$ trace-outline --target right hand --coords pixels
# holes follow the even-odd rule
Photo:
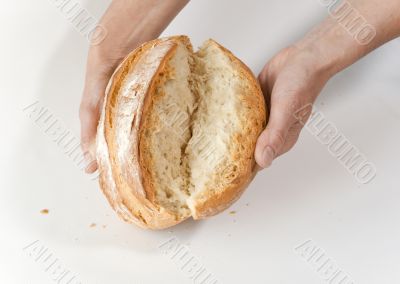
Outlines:
[[[300,132],[311,113],[312,105],[327,81],[333,75],[329,72],[329,69],[321,68],[323,64],[315,53],[307,49],[301,49],[294,45],[281,51],[268,62],[259,76],[259,81],[266,99],[267,105],[270,109],[269,121],[267,126],[258,139],[255,152],[255,158],[258,165],[262,168],[269,167],[274,159],[290,150],[295,144],[298,139]]]

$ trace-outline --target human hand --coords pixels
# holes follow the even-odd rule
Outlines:
[[[267,127],[261,134],[257,142],[255,153],[256,162],[261,168],[269,167],[274,159],[290,150],[297,141],[302,128],[311,113],[311,106],[330,77],[329,69],[325,68],[318,56],[311,50],[299,48],[298,46],[291,46],[281,51],[266,64],[259,76],[259,80],[266,100],[267,105],[270,109],[269,121]],[[295,115],[302,109],[301,116]]]
[[[379,5],[379,0],[360,1],[356,0],[349,0],[347,4],[351,3],[351,8],[364,16],[369,27],[373,27],[375,34],[367,43],[361,43],[354,38],[354,29],[359,26],[345,25],[333,16],[329,17],[313,29],[303,38],[292,46],[281,51],[270,61],[266,65],[260,74],[259,79],[267,104],[270,109],[270,115],[267,127],[261,134],[257,142],[255,153],[255,158],[258,165],[263,168],[270,166],[274,159],[290,150],[296,142],[303,126],[311,113],[311,106],[326,83],[333,75],[346,68],[376,48],[396,37],[400,36],[400,17],[399,2],[395,0],[389,0],[383,5]],[[296,115],[301,111],[301,115]]]
[[[106,87],[111,76],[115,68],[128,53],[141,44],[157,37],[185,5],[189,0],[178,0],[164,1],[150,0],[146,1],[136,0],[114,0],[99,23],[107,32],[107,36],[103,41],[96,45],[90,47],[88,56],[85,83],[84,89],[79,112],[81,124],[81,145],[87,167],[85,171],[92,174],[97,169],[97,165],[95,155],[95,144],[97,128]]]

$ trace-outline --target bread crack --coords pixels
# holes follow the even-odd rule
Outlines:
[[[200,97],[198,89],[199,83],[199,77],[196,72],[197,68],[197,64],[195,54],[190,54],[188,57],[188,61],[190,69],[190,74],[187,79],[187,82],[191,92],[194,99],[194,103],[192,109],[187,108],[188,120],[188,130],[189,136],[185,143],[181,149],[181,158],[182,172],[184,180],[183,189],[188,198],[192,195],[191,187],[192,189],[191,180],[191,169],[189,161],[189,156],[187,150],[193,137],[193,127],[194,119],[198,110],[198,108]]]

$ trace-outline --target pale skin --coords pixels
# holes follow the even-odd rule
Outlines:
[[[352,0],[348,1],[366,20],[376,31],[376,36],[367,44],[361,44],[332,17],[328,17],[300,40],[279,52],[265,66],[258,77],[270,111],[269,121],[266,128],[259,136],[255,151],[255,159],[260,168],[269,167],[276,158],[290,150],[297,141],[307,116],[300,120],[293,113],[314,102],[329,79],[373,50],[400,35],[400,0]],[[107,37],[99,44],[90,47],[88,58],[85,85],[80,108],[81,134],[81,145],[87,162],[86,173],[93,173],[97,168],[94,153],[97,126],[106,86],[116,66],[129,52],[144,42],[158,37],[174,18],[189,1],[185,0],[170,0],[166,1],[154,0],[114,0],[99,23],[108,31]]]

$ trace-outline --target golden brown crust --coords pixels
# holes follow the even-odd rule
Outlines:
[[[165,39],[159,39],[146,43],[129,54],[117,69],[110,82],[106,95],[102,117],[98,130],[98,141],[97,152],[100,175],[100,185],[111,205],[124,220],[135,223],[140,226],[146,228],[160,229],[174,225],[179,222],[174,214],[167,212],[149,200],[152,194],[151,188],[145,188],[142,183],[143,179],[142,173],[139,168],[139,146],[138,139],[143,111],[143,106],[145,99],[152,87],[159,71],[168,53],[176,44],[180,37],[173,37]]]
[[[257,173],[254,155],[255,146],[258,137],[266,125],[266,119],[267,115],[265,105],[264,96],[257,80],[254,75],[248,67],[228,50],[211,39],[210,42],[220,48],[230,60],[239,74],[243,82],[248,82],[248,89],[240,89],[236,92],[240,95],[241,106],[238,109],[243,131],[232,138],[230,145],[230,150],[231,156],[227,163],[222,163],[216,171],[213,179],[205,186],[209,188],[202,191],[207,193],[199,196],[194,200],[194,206],[193,219],[199,219],[206,218],[214,215],[226,209],[238,199],[247,187]]]
[[[176,48],[178,42],[183,43],[191,52],[192,48],[188,37],[182,36],[156,40],[146,43],[129,54],[114,73],[107,88],[101,117],[98,128],[97,149],[97,156],[100,174],[100,186],[111,205],[121,218],[144,228],[160,229],[175,225],[184,219],[158,205],[155,198],[155,191],[150,174],[155,161],[141,155],[150,148],[142,138],[143,134],[154,122],[148,122],[144,119],[154,103],[152,95],[155,87],[159,82],[160,78],[159,74]],[[198,197],[192,214],[195,219],[204,218],[214,215],[230,206],[234,201],[238,199],[255,174],[255,163],[253,155],[256,141],[258,136],[266,124],[266,115],[264,99],[257,80],[249,69],[229,51],[213,41],[228,56],[243,81],[248,83],[247,87],[238,91],[242,105],[239,109],[239,116],[244,131],[233,137],[229,148],[231,156],[228,166],[221,165],[212,181],[205,186],[213,187],[218,184],[219,188],[206,189],[207,194]]]

